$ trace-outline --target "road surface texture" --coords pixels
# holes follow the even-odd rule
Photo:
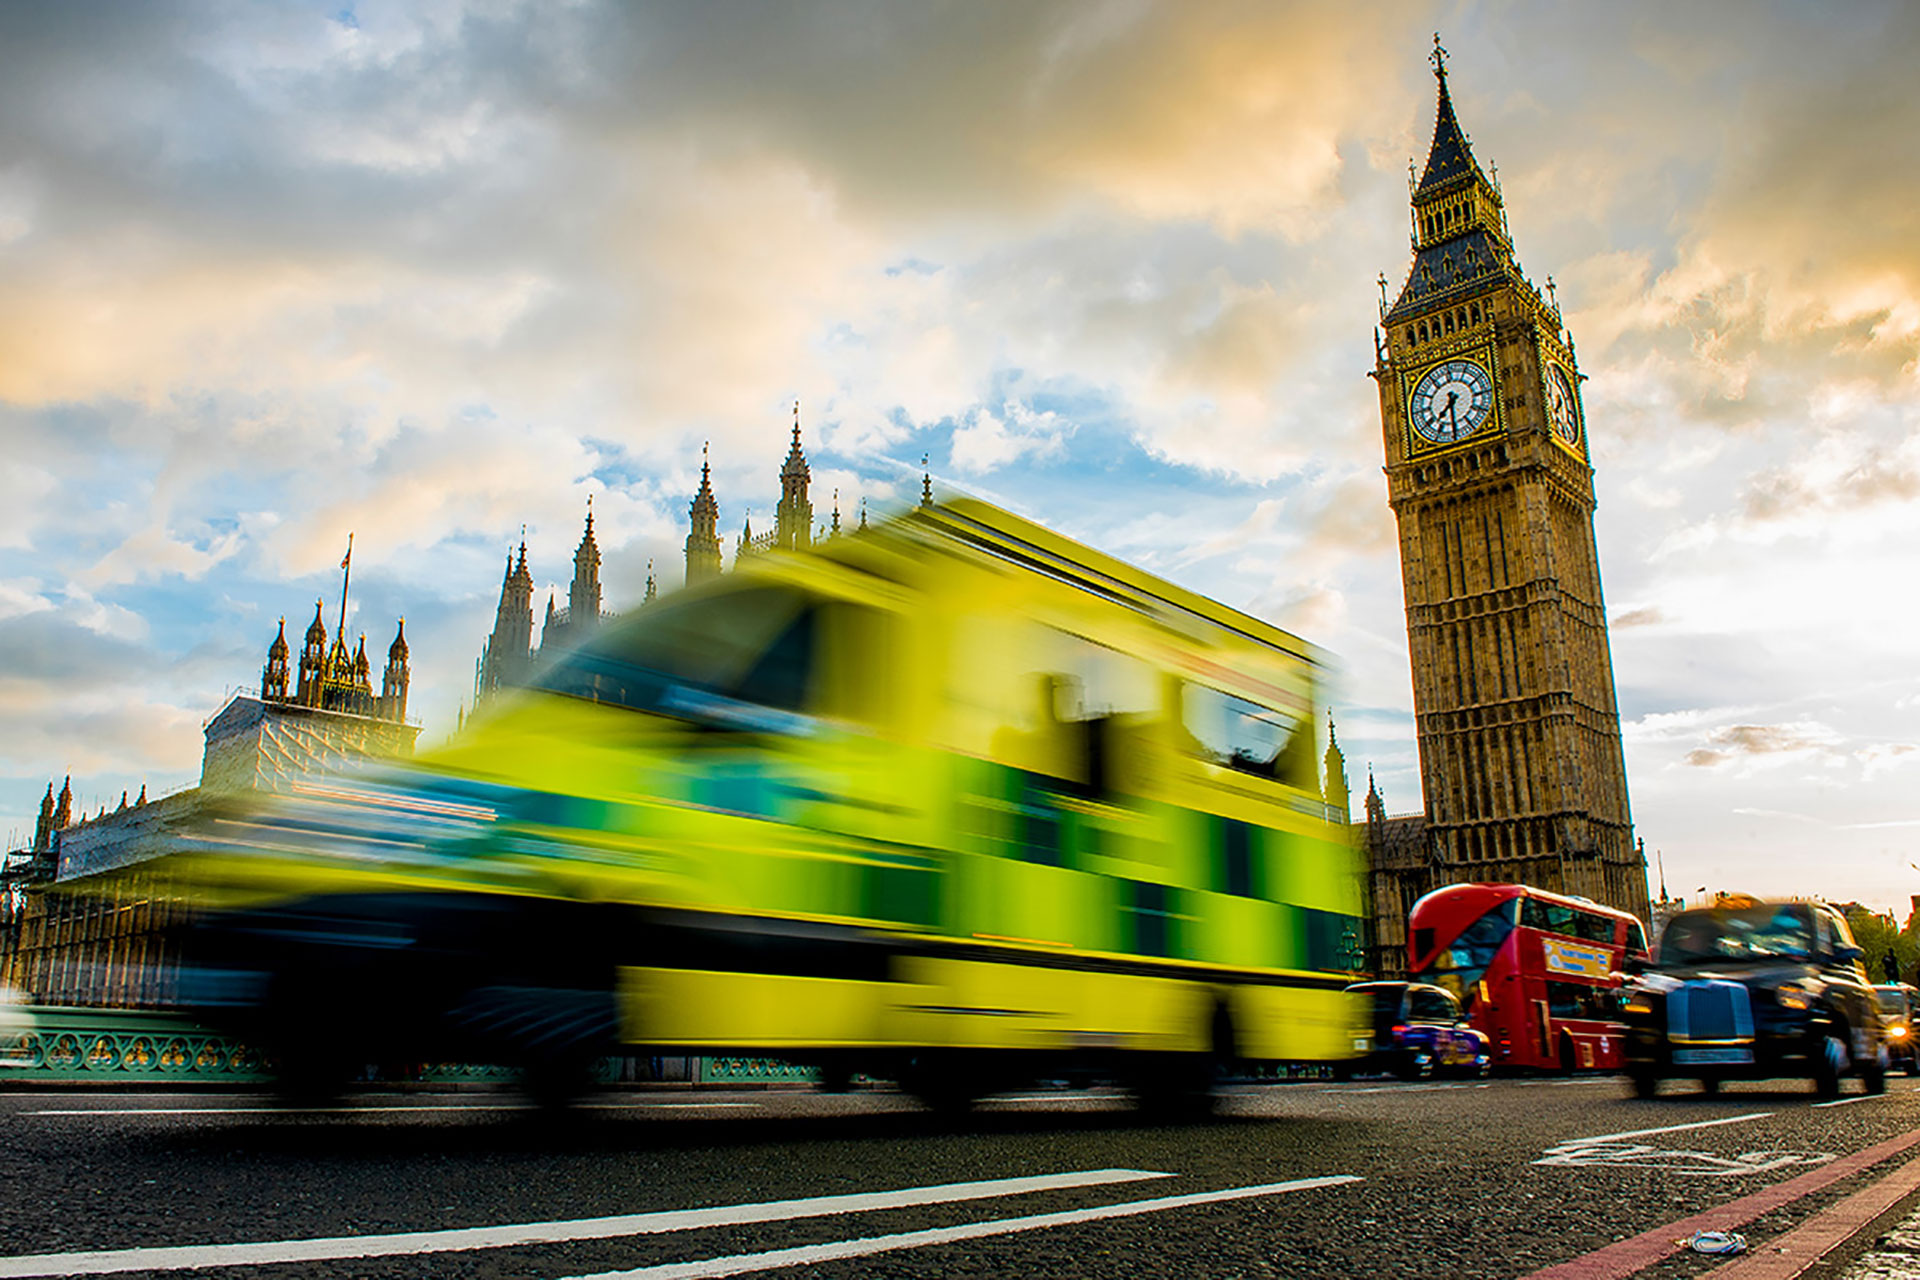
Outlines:
[[[893,1090],[621,1091],[561,1115],[528,1108],[509,1093],[364,1094],[325,1110],[287,1111],[245,1094],[0,1092],[0,1276],[353,1277],[836,1277],[1523,1277],[1545,1272],[1559,1280],[1707,1275],[1728,1261],[1677,1250],[1674,1241],[1702,1227],[1743,1232],[1754,1259],[1787,1259],[1774,1244],[1872,1187],[1886,1200],[1866,1237],[1834,1250],[1815,1273],[1837,1276],[1913,1247],[1897,1230],[1915,1200],[1892,1176],[1920,1155],[1920,1090],[1898,1078],[1882,1098],[1853,1093],[1824,1106],[1799,1082],[1729,1086],[1716,1098],[1672,1082],[1659,1100],[1633,1101],[1621,1079],[1401,1083],[1383,1080],[1231,1089],[1215,1120],[1179,1126],[1139,1119],[1123,1096],[1103,1090],[1006,1094],[959,1121],[936,1117]]]

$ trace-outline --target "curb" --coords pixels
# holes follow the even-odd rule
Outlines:
[[[1873,1184],[1844,1199],[1774,1241],[1764,1252],[1760,1251],[1705,1273],[1716,1280],[1792,1280],[1818,1264],[1824,1257],[1873,1225],[1878,1218],[1920,1188],[1920,1158],[1916,1158]]]

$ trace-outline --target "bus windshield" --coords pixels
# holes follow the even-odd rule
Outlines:
[[[1414,980],[1439,986],[1449,991],[1469,1009],[1474,1004],[1478,984],[1513,930],[1519,900],[1511,900],[1501,903],[1481,916],[1460,933],[1450,946],[1444,947],[1414,976]]]

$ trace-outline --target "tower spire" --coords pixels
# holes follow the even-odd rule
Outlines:
[[[808,494],[810,471],[801,443],[800,406],[796,399],[790,450],[780,472],[782,496],[776,512],[775,543],[789,549],[803,550],[810,546],[812,539],[813,511]]]
[[[709,443],[703,443],[701,482],[689,509],[690,532],[685,545],[686,581],[688,585],[720,575],[721,570],[721,545],[718,531],[719,509],[710,482]]]
[[[602,594],[600,578],[601,557],[593,527],[592,497],[589,493],[587,500],[587,511],[584,534],[575,554],[575,570],[570,586],[567,628],[570,638],[576,639],[600,622]]]
[[[923,453],[923,486],[921,502],[921,507],[931,507],[933,503],[929,464],[929,455]]]

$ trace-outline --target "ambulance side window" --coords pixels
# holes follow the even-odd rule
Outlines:
[[[1204,685],[1185,684],[1182,699],[1182,720],[1190,753],[1235,771],[1301,786],[1317,786],[1317,774],[1312,761],[1313,743],[1305,728],[1310,721]]]

